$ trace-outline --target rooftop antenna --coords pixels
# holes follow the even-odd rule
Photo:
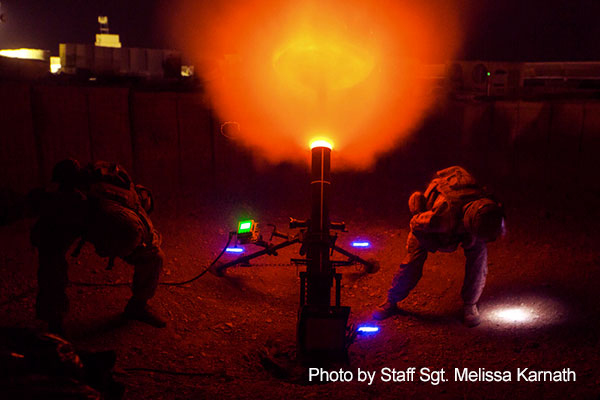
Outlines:
[[[108,21],[108,17],[106,16],[98,16],[98,22],[100,26],[100,33],[103,34],[108,34],[109,32]]]

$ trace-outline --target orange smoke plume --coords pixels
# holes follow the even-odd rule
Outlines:
[[[378,154],[390,150],[418,126],[431,102],[432,82],[421,78],[421,63],[444,62],[452,57],[458,43],[458,29],[456,11],[449,1],[418,2],[383,0],[362,1],[354,0],[290,1],[260,0],[247,1],[197,2],[184,0],[176,12],[176,36],[183,39],[181,46],[194,57],[212,103],[221,120],[239,122],[241,142],[258,150],[268,161],[304,160],[310,142],[315,139],[326,139],[332,142],[336,153],[336,164],[356,168],[369,167]]]

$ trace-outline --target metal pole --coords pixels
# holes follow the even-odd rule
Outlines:
[[[324,147],[313,147],[312,152],[311,195],[311,217],[308,235],[307,258],[307,305],[313,305],[330,306],[332,279],[332,269],[329,257],[330,241],[329,201],[330,197],[330,165],[331,149]]]

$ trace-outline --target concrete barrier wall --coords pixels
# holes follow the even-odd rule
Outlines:
[[[69,157],[77,158],[82,164],[90,162],[92,158],[91,137],[90,133],[89,106],[85,90],[75,87],[38,86],[32,89],[32,110],[34,134],[36,139],[41,180],[45,182],[50,180],[52,168],[56,162]]]
[[[91,155],[94,160],[118,160],[120,164],[124,166],[127,171],[133,171],[133,158],[130,125],[129,100],[129,90],[124,88],[88,88],[86,92],[89,109],[89,126],[91,145]]]
[[[547,138],[549,134],[550,112],[550,107],[546,104],[539,102],[529,102],[527,103],[519,103],[517,110],[517,120],[513,144],[513,172],[517,177],[523,181],[536,180],[541,180],[545,173],[544,172],[548,143]]]
[[[180,137],[177,110],[177,93],[132,93],[132,135],[134,170],[135,179],[141,184],[148,186],[155,192],[158,201],[169,201],[178,195],[181,179],[179,161]]]
[[[200,93],[146,92],[125,88],[60,86],[1,83],[0,88],[0,167],[0,188],[23,193],[34,186],[48,182],[53,164],[66,157],[75,157],[83,163],[101,159],[119,162],[131,172],[135,180],[152,188],[160,202],[168,202],[180,196],[198,194],[232,185],[251,185],[254,174],[251,151],[220,135],[219,124]],[[552,186],[567,185],[589,190],[600,186],[595,175],[600,166],[600,101],[570,101],[536,102],[515,101],[473,102],[450,101],[434,107],[420,129],[400,147],[380,161],[377,171],[402,178],[408,176],[428,176],[437,169],[454,164],[463,164],[485,179],[501,177],[515,180],[523,184],[533,183]]]
[[[586,103],[584,110],[584,122],[583,133],[580,146],[581,152],[579,160],[580,162],[579,166],[581,171],[586,171],[582,175],[580,179],[590,181],[598,187],[600,180],[594,174],[600,170],[600,102]]]
[[[600,148],[600,102],[571,100],[544,102],[507,101],[485,102],[451,102],[439,107],[427,119],[418,136],[417,151],[431,159],[425,163],[430,171],[436,170],[440,165],[462,164],[478,172],[478,176],[492,179],[497,177],[512,179],[522,184],[542,184],[549,187],[600,187],[594,176],[600,167],[600,159],[597,155]],[[422,151],[418,147],[430,147]]]
[[[30,189],[32,184],[38,183],[38,160],[36,154],[36,142],[34,137],[30,87],[16,84],[2,84],[0,90],[0,189],[10,189],[21,193]]]
[[[214,131],[215,126],[212,115],[203,98],[197,94],[183,94],[178,97],[177,112],[179,122],[180,142],[180,151],[181,191],[184,196],[201,193],[210,189],[214,182],[213,178],[215,173],[214,158]]]

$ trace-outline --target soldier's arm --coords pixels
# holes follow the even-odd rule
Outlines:
[[[450,232],[454,229],[456,222],[449,205],[446,201],[436,204],[432,210],[416,214],[410,221],[410,227],[412,231],[427,233],[446,233]]]

